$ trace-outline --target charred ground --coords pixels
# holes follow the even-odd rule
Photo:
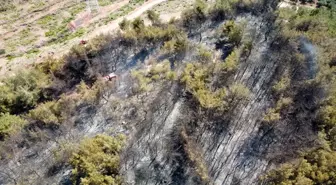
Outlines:
[[[120,25],[123,30],[114,35],[100,36],[92,40],[85,46],[77,46],[61,59],[52,59],[36,66],[31,73],[40,74],[26,81],[17,76],[9,78],[2,86],[14,95],[9,97],[2,95],[1,118],[7,126],[1,130],[1,167],[0,180],[2,184],[20,183],[43,184],[83,184],[87,182],[94,184],[269,184],[308,182],[314,184],[335,182],[335,177],[316,179],[310,172],[303,175],[306,181],[302,181],[297,164],[302,164],[302,160],[296,160],[303,151],[308,157],[313,149],[327,156],[334,156],[334,139],[333,98],[327,87],[333,87],[334,69],[328,61],[333,62],[329,50],[333,45],[330,40],[328,47],[321,44],[321,38],[312,33],[324,28],[325,22],[318,27],[310,19],[326,14],[329,10],[303,10],[295,17],[288,17],[293,11],[284,16],[284,11],[277,11],[277,1],[219,1],[210,6],[202,1],[196,1],[194,8],[184,12],[181,20],[171,20],[169,24],[163,24],[150,11],[152,25],[146,26],[140,18],[130,21],[124,20]],[[289,175],[284,177],[275,171],[261,178],[267,172],[283,163],[294,161]],[[104,81],[102,77],[112,72],[118,74],[117,81]],[[336,167],[331,163],[328,169],[322,173],[329,173]],[[15,113],[17,104],[27,108]],[[41,78],[48,78],[49,84],[39,83]],[[324,38],[333,39],[335,33],[328,33]],[[302,24],[309,28],[302,31]],[[27,93],[22,93],[20,84]],[[80,142],[85,137],[92,138]],[[36,86],[29,86],[33,81]],[[312,159],[307,162],[313,165]]]

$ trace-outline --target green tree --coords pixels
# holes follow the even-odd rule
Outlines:
[[[210,50],[205,49],[204,47],[200,46],[198,49],[198,61],[202,62],[203,63],[212,62],[212,55],[213,55]]]
[[[142,32],[144,30],[145,26],[144,21],[139,17],[135,19],[132,23],[132,27],[135,31],[140,32]]]
[[[231,17],[233,14],[235,10],[233,6],[235,1],[233,0],[216,0],[216,1],[213,7],[210,12],[215,20],[219,21],[223,20],[228,17]]]
[[[89,139],[84,140],[81,144],[78,151],[73,156],[69,163],[73,166],[72,174],[73,184],[90,185],[120,185],[122,181],[119,173],[120,163],[119,153],[121,152],[125,138],[122,135],[115,138],[107,135],[97,135],[96,137]]]
[[[131,22],[128,20],[124,18],[119,24],[120,29],[124,31],[129,29],[131,25]]]
[[[171,56],[172,60],[175,61],[181,59],[184,55],[188,49],[189,45],[188,40],[186,37],[178,37],[177,39],[173,39],[169,41],[165,42],[163,48],[164,52],[170,56]]]
[[[201,28],[202,24],[206,21],[207,9],[207,4],[202,0],[196,0],[195,4],[193,9],[190,9],[184,12],[183,13],[181,18],[183,23],[184,27],[188,29],[189,33],[192,33],[192,31],[196,32]]]
[[[0,140],[3,140],[8,136],[14,132],[19,130],[23,125],[25,122],[25,120],[24,120],[18,116],[12,115],[11,115],[8,113],[2,114],[4,113],[0,113]]]
[[[227,57],[222,65],[222,70],[227,71],[225,72],[229,72],[234,71],[238,69],[239,60],[238,55],[236,50],[235,50]]]
[[[220,37],[228,42],[233,44],[234,46],[238,46],[241,42],[243,34],[243,29],[242,25],[236,24],[234,21],[230,20],[231,21],[227,21],[223,26],[221,30],[221,35]]]
[[[276,185],[280,184],[289,185],[331,185],[336,184],[336,152],[321,149],[316,151],[311,152],[303,156],[297,165],[291,164],[287,164],[278,169],[270,171],[266,176],[261,179],[265,184]]]
[[[224,88],[220,88],[214,91],[209,88],[207,82],[212,72],[212,70],[210,67],[204,66],[198,63],[194,64],[188,63],[190,64],[187,64],[184,70],[181,81],[186,85],[186,89],[193,94],[193,95],[203,108],[209,109],[225,107],[226,103],[224,99],[227,95],[227,90]]]
[[[147,12],[147,16],[150,21],[151,21],[153,25],[159,25],[161,23],[160,19],[160,15],[153,10],[148,10]]]
[[[62,121],[62,116],[61,118],[62,111],[60,105],[55,101],[48,101],[50,102],[46,102],[39,105],[34,109],[29,112],[28,116],[33,119],[37,121],[41,122],[48,125],[53,124],[60,124]]]
[[[5,79],[0,86],[0,113],[8,112],[12,114],[16,114],[30,109],[37,105],[38,100],[43,97],[42,89],[47,87],[49,84],[49,76],[42,72],[38,70],[34,70],[26,71],[24,70],[19,72],[14,76]]]

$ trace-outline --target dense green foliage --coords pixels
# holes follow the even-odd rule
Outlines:
[[[31,70],[29,71],[22,71],[16,75],[8,78],[1,84],[0,93],[0,113],[4,113],[8,112],[13,114],[20,113],[23,111],[27,111],[37,105],[38,101],[43,97],[42,89],[48,86],[49,82],[49,76],[37,70]]]
[[[190,91],[199,102],[202,107],[207,108],[217,108],[222,106],[225,105],[224,99],[223,99],[227,94],[227,92],[226,88],[222,88],[218,89],[215,91],[211,90],[209,86],[206,85],[209,81],[210,76],[211,72],[211,68],[208,68],[204,66],[199,63],[193,64],[190,63],[186,65],[181,81],[185,84],[188,91]]]
[[[79,148],[79,151],[74,154],[70,162],[73,168],[72,173],[73,184],[90,185],[116,185],[121,184],[122,180],[119,174],[119,169],[120,163],[119,154],[123,146],[124,138],[121,136],[115,138],[110,136],[104,135],[98,135],[93,138],[84,140]]]
[[[327,7],[331,9],[336,9],[336,0],[318,0],[318,4],[319,6],[323,6]]]
[[[235,46],[239,46],[242,39],[243,30],[241,25],[236,24],[234,21],[228,21],[223,25],[220,35],[221,33],[220,37],[223,38],[227,39],[227,42],[231,43]]]
[[[336,183],[336,152],[324,150],[317,150],[306,155],[295,165],[283,165],[280,169],[271,171],[264,179],[265,183],[271,185],[332,185]]]
[[[41,104],[34,109],[29,112],[29,117],[33,119],[41,122],[47,124],[57,124],[61,122],[61,118],[60,120],[61,115],[61,111],[62,111],[60,106],[57,102],[53,101],[49,101]]]
[[[132,72],[132,76],[136,82],[133,88],[134,92],[147,92],[153,89],[154,83],[157,82],[163,82],[167,80],[170,81],[174,81],[176,78],[176,73],[170,69],[170,62],[168,61],[163,61],[163,62],[156,64],[158,63],[153,63],[151,68],[149,70],[133,70]]]
[[[297,13],[291,9],[283,9],[279,11],[280,19],[285,19],[289,22],[283,25],[284,32],[288,38],[294,38],[302,34],[309,38],[318,49],[318,59],[320,71],[315,81],[323,85],[326,90],[326,96],[319,109],[319,118],[317,121],[319,128],[321,148],[306,153],[292,164],[286,164],[280,168],[270,171],[262,180],[264,184],[301,185],[313,185],[336,184],[336,107],[336,95],[335,74],[336,68],[332,64],[335,54],[332,48],[336,48],[334,40],[336,33],[336,16],[332,11],[325,8],[319,9],[300,9]],[[280,119],[280,109],[293,102],[289,99],[285,99],[278,102],[276,108],[270,110],[269,114],[264,118],[269,121]],[[288,77],[283,77],[273,88],[278,95],[288,91],[288,87],[291,82]]]
[[[12,133],[19,130],[21,127],[25,122],[26,121],[17,116],[11,115],[8,113],[2,114],[4,113],[0,113],[0,141],[4,139]]]

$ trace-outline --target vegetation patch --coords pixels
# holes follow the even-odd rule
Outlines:
[[[93,138],[84,140],[79,147],[79,151],[74,154],[70,162],[73,168],[72,173],[72,179],[74,184],[79,184],[86,185],[91,184],[98,185],[117,185],[122,184],[122,180],[119,172],[120,164],[120,159],[119,155],[122,149],[125,140],[123,136],[113,137],[106,135],[98,135]]]
[[[18,116],[12,115],[8,113],[0,113],[0,141],[2,141],[7,137],[11,135],[11,134],[20,130],[26,121]]]
[[[327,95],[319,107],[318,113],[318,117],[315,121],[318,126],[320,147],[311,151],[304,152],[303,155],[293,162],[286,164],[279,168],[271,171],[260,180],[265,184],[303,184],[307,185],[324,184],[336,184],[336,178],[335,174],[336,166],[334,162],[336,158],[336,138],[336,121],[335,117],[336,113],[335,83],[335,67],[329,63],[333,60],[333,51],[329,50],[336,47],[334,40],[335,36],[335,15],[332,10],[323,7],[316,9],[309,9],[301,8],[296,12],[292,9],[279,9],[280,19],[288,20],[288,23],[283,25],[284,32],[288,39],[300,35],[304,35],[312,41],[314,45],[318,47],[319,52],[318,61],[320,71],[316,78],[307,85],[311,83],[320,85],[326,88]],[[279,94],[283,95],[287,90],[292,81],[285,75],[278,83],[274,85],[273,89]],[[270,114],[280,114],[278,110],[291,104],[292,100],[285,98],[281,98],[278,102],[275,109],[271,109]]]

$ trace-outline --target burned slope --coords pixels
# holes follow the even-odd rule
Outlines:
[[[42,140],[25,141],[26,145],[15,148],[18,152],[10,159],[2,161],[1,167],[11,170],[1,175],[0,182],[5,184],[23,181],[35,184],[71,183],[71,167],[69,163],[70,153],[61,149],[64,143],[76,144],[84,137],[91,137],[99,133],[106,133],[112,136],[124,133],[128,139],[121,157],[120,172],[126,184],[257,184],[259,176],[276,165],[296,156],[298,150],[315,144],[316,134],[312,128],[320,95],[319,85],[309,80],[315,76],[314,52],[310,52],[306,40],[291,40],[282,34],[281,24],[277,23],[274,2],[264,2],[255,6],[264,7],[260,10],[237,5],[235,14],[227,15],[220,11],[203,12],[202,6],[196,6],[190,19],[198,24],[193,27],[186,26],[185,21],[191,21],[185,18],[172,24],[146,27],[140,19],[134,21],[120,33],[113,37],[104,37],[98,38],[86,47],[77,47],[67,56],[65,65],[53,74],[55,83],[51,90],[58,98],[61,93],[75,94],[81,81],[87,84],[87,89],[99,87],[98,101],[80,103],[64,123],[46,131],[40,128],[32,127],[29,131],[37,131],[46,135]],[[118,75],[118,81],[101,81],[101,77],[113,72]],[[61,151],[61,159],[55,158],[54,151]],[[23,141],[19,138],[14,141],[20,145]],[[237,25],[244,25],[240,32]],[[197,84],[187,84],[193,82],[201,82]],[[86,100],[85,93],[81,98]]]
[[[309,84],[308,80],[312,78],[311,67],[311,55],[304,53],[305,57],[303,61],[296,56],[300,54],[295,41],[287,39],[281,32],[281,27],[269,16],[275,16],[271,13],[256,17],[244,14],[243,19],[247,22],[246,31],[253,39],[253,48],[247,58],[241,59],[238,70],[224,79],[219,78],[226,87],[236,83],[243,84],[251,91],[248,101],[240,101],[232,103],[226,111],[204,110],[187,89],[184,96],[176,103],[173,110],[165,116],[150,121],[146,127],[146,133],[141,129],[135,132],[125,152],[123,170],[125,174],[127,183],[132,184],[257,184],[260,175],[280,163],[288,160],[298,155],[298,151],[315,145],[317,140],[316,133],[313,128],[313,122],[316,118],[316,109],[322,94],[318,84]],[[272,108],[278,106],[283,99],[288,97],[291,101],[286,103],[286,107],[279,108],[275,114],[278,118],[269,120],[265,118]],[[275,92],[275,86],[281,81],[282,77],[287,75],[290,82],[285,87],[290,93]],[[206,34],[212,31],[203,30],[203,40],[209,48],[215,48],[215,44],[207,39],[212,37]]]

